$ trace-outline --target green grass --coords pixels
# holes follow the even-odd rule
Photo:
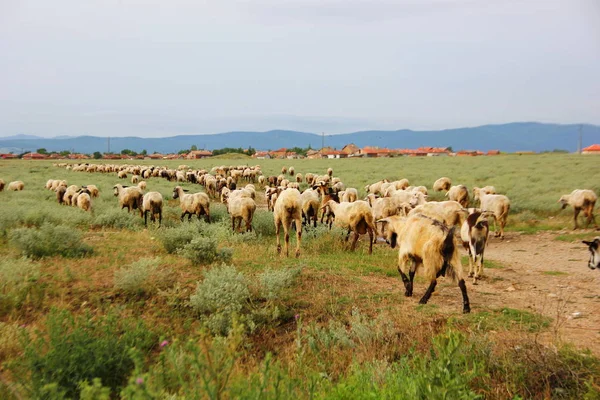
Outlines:
[[[570,275],[567,273],[562,271],[558,271],[552,270],[554,271],[543,271],[542,273],[543,275],[554,276],[565,276]]]
[[[555,240],[559,241],[568,242],[580,242],[583,240],[590,240],[592,237],[597,236],[593,233],[573,233],[569,234],[562,234],[555,236]]]

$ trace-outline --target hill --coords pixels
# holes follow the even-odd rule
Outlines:
[[[110,150],[117,153],[126,148],[138,152],[145,149],[149,152],[171,153],[190,148],[193,144],[202,149],[215,149],[227,147],[252,147],[258,150],[274,150],[279,148],[304,147],[321,148],[322,143],[338,149],[349,143],[353,143],[360,147],[367,145],[392,148],[415,148],[423,146],[444,147],[451,146],[454,150],[465,149],[489,150],[496,149],[506,152],[527,150],[539,152],[560,149],[572,152],[577,150],[579,127],[582,126],[584,146],[594,143],[600,143],[600,126],[572,124],[567,125],[530,122],[514,123],[432,131],[399,130],[395,131],[367,131],[323,136],[312,133],[282,130],[274,130],[266,132],[255,132],[243,131],[204,135],[182,135],[163,138],[120,137],[110,138]],[[108,151],[109,138],[88,136],[53,138],[30,138],[19,135],[16,137],[0,138],[0,151],[10,151],[17,152],[45,148],[49,151],[71,150],[75,152],[91,153],[95,151]]]

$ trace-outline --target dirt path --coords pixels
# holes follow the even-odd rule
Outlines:
[[[590,348],[596,355],[600,355],[600,271],[587,268],[589,254],[587,247],[579,242],[565,242],[556,240],[557,232],[545,232],[532,235],[524,235],[517,233],[507,233],[504,241],[492,238],[488,244],[485,255],[487,260],[491,260],[504,268],[487,268],[484,272],[487,278],[478,285],[469,285],[474,307],[478,304],[495,307],[507,307],[538,312],[554,319],[554,328],[558,327],[561,339],[579,346]],[[589,231],[589,238],[597,236],[599,232]]]

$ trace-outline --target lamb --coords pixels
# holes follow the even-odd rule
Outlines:
[[[464,208],[468,207],[469,203],[469,195],[467,187],[464,185],[458,185],[450,187],[450,188],[446,194],[449,200],[459,202]]]
[[[3,191],[5,186],[5,181],[1,179],[0,180],[0,191]]]
[[[597,197],[595,193],[591,190],[583,189],[584,190],[576,189],[570,194],[561,196],[558,202],[562,204],[562,209],[564,209],[570,204],[574,210],[574,229],[578,229],[578,225],[577,218],[581,210],[587,218],[587,227],[593,221],[596,228],[598,227],[593,213]]]
[[[409,216],[420,214],[439,221],[450,227],[462,224],[463,220],[465,217],[466,211],[461,204],[455,201],[432,202],[434,201],[419,205],[409,212]]]
[[[137,187],[129,187],[118,184],[113,187],[114,189],[114,194],[118,199],[121,209],[127,208],[128,213],[134,209],[139,209],[142,204],[143,194],[141,190]]]
[[[436,191],[443,191],[443,190],[447,191],[450,189],[451,185],[451,179],[447,177],[441,177],[434,182],[433,186],[433,190]]]
[[[473,277],[473,285],[477,284],[477,279],[483,275],[484,252],[487,242],[489,231],[489,227],[486,212],[476,211],[470,214],[463,223],[460,231],[463,247],[468,251],[469,257],[469,277]]]
[[[300,251],[302,231],[302,201],[300,192],[296,189],[285,189],[278,196],[274,206],[274,216],[275,232],[277,239],[277,251],[281,254],[281,247],[279,233],[282,225],[284,230],[286,256],[289,256],[289,232],[292,222],[294,222],[297,236],[297,242],[295,254],[297,258],[300,256]]]
[[[593,270],[596,269],[600,269],[600,248],[599,250],[600,242],[600,237],[595,237],[593,241],[583,241],[583,243],[587,245],[591,254],[588,263],[588,267]]]
[[[76,199],[77,197],[77,202],[76,204],[78,208],[84,211],[91,211],[92,206],[90,193],[88,189],[82,188],[78,193]]]
[[[155,222],[157,214],[158,215],[159,227],[161,226],[162,218],[163,197],[161,193],[154,191],[152,191],[145,194],[142,199],[142,205],[140,208],[140,216],[143,216],[144,220],[144,224],[147,225],[147,218],[149,212],[150,214],[151,222]]]
[[[243,196],[233,196],[226,199],[227,209],[230,215],[231,215],[232,227],[233,232],[239,232],[241,228],[242,220],[245,222],[246,232],[252,231],[252,222],[256,207],[256,203],[252,198]],[[236,226],[236,221],[237,223],[237,229]]]
[[[317,192],[311,189],[307,189],[301,194],[302,206],[302,212],[303,224],[308,224],[309,226],[312,219],[313,225],[315,228],[317,225],[319,206],[319,197]]]
[[[10,182],[7,187],[7,190],[16,191],[20,191],[24,189],[24,183],[21,181],[12,181],[14,182]]]
[[[388,220],[390,244],[392,248],[399,244],[398,269],[406,290],[404,296],[411,297],[413,293],[413,282],[416,271],[421,268],[425,276],[430,282],[428,289],[420,300],[419,304],[426,304],[434,291],[437,284],[437,277],[447,275],[457,282],[462,294],[463,302],[463,313],[470,313],[470,306],[458,251],[454,241],[454,227],[449,228],[438,221],[422,215],[414,215],[405,218],[399,217],[389,217]]]
[[[350,250],[354,251],[360,234],[368,233],[369,237],[369,249],[368,254],[372,254],[372,248],[374,239],[378,234],[377,228],[373,216],[372,209],[366,201],[360,200],[350,203],[339,203],[330,197],[330,195],[325,196],[326,204],[335,216],[335,225],[348,229],[347,240],[351,232],[354,232],[354,235]]]
[[[490,211],[494,221],[495,238],[496,237],[504,238],[504,228],[506,224],[508,215],[510,208],[510,201],[506,195],[486,194],[480,192],[479,197],[481,204],[480,208],[484,211]],[[497,223],[500,227],[499,231],[497,227]]]
[[[187,213],[189,222],[191,219],[192,215],[197,215],[199,220],[201,215],[206,215],[206,222],[210,223],[210,212],[209,207],[210,201],[208,195],[202,192],[191,194],[185,194],[186,190],[179,186],[176,186],[173,191],[173,199],[180,198],[180,205],[182,213],[180,218],[182,222]]]

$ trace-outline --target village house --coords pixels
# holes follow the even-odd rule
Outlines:
[[[310,150],[308,150],[306,154],[306,158],[311,159],[315,159],[322,158],[320,151],[312,149]]]
[[[40,160],[47,159],[48,157],[48,156],[43,154],[32,152],[25,154],[22,157],[22,159],[33,160]]]
[[[6,153],[4,154],[0,154],[0,158],[3,159],[14,159],[18,158],[17,155],[10,153]]]
[[[360,149],[359,147],[352,143],[345,145],[340,151],[343,153],[347,154],[349,156],[359,153]]]
[[[258,151],[251,157],[258,159],[270,159],[271,157],[271,155],[266,151]]]
[[[195,151],[191,151],[184,157],[187,159],[200,159],[210,157],[212,156],[212,152],[207,150],[193,150]]]
[[[594,144],[592,145],[587,147],[583,149],[582,150],[582,154],[600,154],[600,144]]]

